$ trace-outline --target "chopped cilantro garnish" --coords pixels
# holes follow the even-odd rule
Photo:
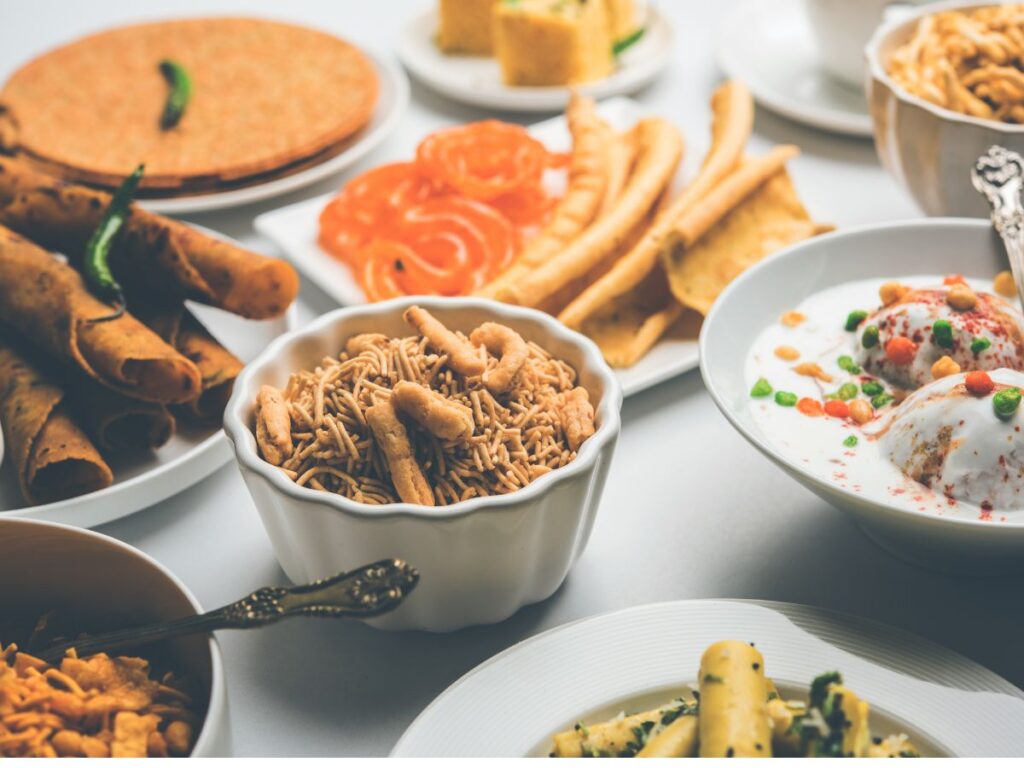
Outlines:
[[[871,403],[875,409],[879,409],[891,403],[895,399],[893,395],[887,393],[883,393],[872,398]]]
[[[873,397],[882,394],[884,391],[884,386],[876,380],[865,380],[861,385],[861,389],[864,394],[870,397]]]
[[[861,372],[861,368],[856,364],[851,356],[847,355],[843,355],[838,358],[837,363],[841,369],[851,374],[856,375]]]
[[[867,318],[868,314],[866,311],[860,310],[853,310],[848,315],[845,324],[845,330],[850,332],[855,331],[862,322]]]
[[[847,447],[855,447],[858,443],[858,437],[855,435],[850,435],[843,440],[843,445]]]
[[[750,392],[751,397],[759,398],[768,396],[772,394],[773,389],[769,382],[764,377],[757,379]]]
[[[991,342],[988,338],[979,336],[974,338],[971,344],[971,351],[974,355],[978,355],[986,350],[991,346]]]
[[[798,400],[797,395],[791,392],[781,391],[775,392],[775,402],[779,405],[785,407],[791,407],[795,406]]]

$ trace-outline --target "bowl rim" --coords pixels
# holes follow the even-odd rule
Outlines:
[[[171,583],[192,607],[197,616],[205,611],[200,602],[183,581],[168,568],[153,557],[138,548],[111,536],[81,527],[49,521],[25,518],[0,518],[0,530],[10,526],[41,529],[58,529],[69,535],[97,541],[126,553],[140,560],[148,567],[157,571]],[[217,738],[213,731],[216,718],[210,715],[225,710],[227,697],[224,663],[220,648],[215,636],[207,632],[207,647],[210,657],[210,682],[209,699],[203,721],[189,756],[203,753],[207,748],[207,742],[214,742]]]
[[[878,26],[865,47],[864,54],[867,61],[870,78],[884,85],[900,100],[930,112],[940,119],[975,126],[1010,135],[1024,134],[1024,124],[1014,124],[974,117],[942,107],[908,92],[891,79],[880,58],[880,50],[883,42],[894,32],[906,26],[916,24],[924,17],[947,11],[1001,5],[997,0],[945,0],[944,2],[928,3],[910,13],[885,21]]]
[[[743,424],[737,412],[717,388],[714,376],[709,369],[708,337],[711,329],[723,321],[719,318],[739,285],[758,280],[762,272],[774,268],[780,262],[801,260],[821,246],[834,241],[899,230],[945,227],[961,228],[979,231],[991,231],[991,225],[987,220],[965,217],[935,217],[856,226],[819,236],[779,251],[750,268],[728,286],[715,303],[705,319],[699,338],[700,370],[705,387],[717,407],[733,428],[764,455],[812,488],[824,487],[847,502],[849,508],[866,505],[889,516],[909,516],[934,526],[952,526],[967,529],[990,531],[1024,530],[1024,518],[1016,522],[1000,522],[996,524],[978,519],[945,517],[911,508],[902,508],[891,503],[859,495],[807,470],[798,462],[791,461],[764,438]]]
[[[361,518],[384,520],[398,518],[446,520],[464,517],[479,511],[499,511],[531,502],[573,478],[593,470],[607,445],[615,440],[620,431],[622,395],[620,384],[595,343],[545,312],[476,297],[407,296],[369,304],[342,307],[324,314],[303,327],[279,336],[245,367],[237,379],[224,415],[224,429],[233,447],[236,459],[242,468],[254,472],[271,484],[274,489],[297,502],[323,504],[338,512]],[[353,501],[341,495],[299,486],[258,455],[255,438],[243,415],[250,405],[252,381],[269,365],[277,361],[285,350],[323,334],[327,329],[351,319],[395,314],[414,304],[427,308],[480,310],[498,320],[504,318],[536,322],[554,338],[578,348],[583,355],[586,366],[601,379],[604,390],[602,399],[595,409],[599,425],[594,434],[584,442],[573,461],[534,480],[524,487],[510,493],[470,499],[445,506],[424,506],[407,503],[371,505]]]

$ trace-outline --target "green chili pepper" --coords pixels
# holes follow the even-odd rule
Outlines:
[[[773,389],[769,382],[764,378],[759,378],[755,383],[750,391],[750,395],[755,398],[766,397],[772,394]]]
[[[1005,420],[1011,418],[1018,409],[1020,405],[1022,397],[1021,391],[1014,387],[1001,390],[993,396],[993,408],[998,418]]]
[[[884,386],[879,382],[875,380],[867,380],[862,383],[861,388],[862,392],[869,397],[873,397],[882,394],[884,391]]]
[[[847,355],[841,355],[837,361],[837,365],[843,370],[851,374],[856,375],[861,372],[861,368],[856,364],[851,356]]]
[[[937,343],[940,347],[948,349],[953,347],[953,332],[951,324],[948,320],[941,319],[934,321],[933,328],[933,334]]]
[[[838,398],[843,401],[849,401],[856,397],[858,393],[858,389],[855,383],[847,382],[840,386],[837,392]]]
[[[645,35],[645,28],[641,27],[628,35],[614,42],[612,49],[613,55],[618,56],[639,41]]]
[[[978,355],[986,350],[991,346],[991,342],[988,338],[979,336],[974,338],[971,344],[971,350],[974,355]]]
[[[847,447],[855,447],[858,443],[858,437],[855,435],[850,435],[843,440],[843,445]]]
[[[879,328],[875,325],[871,325],[866,327],[862,335],[862,343],[865,348],[871,348],[877,345],[879,341]]]
[[[160,119],[160,126],[162,130],[168,130],[176,126],[181,119],[192,95],[191,79],[182,65],[171,60],[164,60],[159,63],[159,69],[170,87]]]
[[[115,312],[111,315],[90,319],[93,323],[113,320],[122,316],[125,311],[125,301],[122,288],[114,276],[109,265],[109,253],[112,245],[129,214],[129,208],[144,171],[144,165],[140,164],[133,173],[126,178],[114,193],[98,225],[86,245],[83,260],[83,274],[87,285],[92,293],[105,302],[115,306]]]
[[[883,393],[872,398],[871,403],[875,409],[879,409],[889,404],[895,399],[893,395],[887,393]]]
[[[852,332],[856,330],[859,325],[867,318],[868,314],[866,311],[860,310],[854,310],[849,313],[845,325],[845,330]]]
[[[775,392],[775,401],[778,405],[786,407],[792,407],[796,405],[798,398],[794,393],[782,391]]]

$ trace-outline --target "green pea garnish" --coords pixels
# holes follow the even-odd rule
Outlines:
[[[971,344],[971,350],[974,355],[978,355],[986,350],[991,346],[991,342],[988,338],[979,336],[974,338]]]
[[[858,393],[858,388],[856,384],[848,382],[840,386],[837,392],[838,398],[843,401],[848,401],[854,399]]]
[[[856,364],[851,356],[847,355],[843,355],[838,358],[837,363],[840,368],[841,369],[851,374],[856,375],[861,372],[861,368]]]
[[[766,397],[772,394],[773,389],[769,382],[764,378],[759,378],[753,386],[750,392],[751,397],[759,398]]]
[[[843,445],[847,447],[855,447],[858,443],[858,439],[856,435],[850,435],[843,440]]]
[[[875,380],[866,380],[861,385],[861,389],[864,394],[870,397],[873,397],[882,394],[884,391],[884,386],[879,382]]]
[[[871,348],[876,346],[879,342],[879,328],[875,325],[870,325],[865,328],[862,337],[862,343],[865,348]]]
[[[940,347],[948,349],[953,348],[953,330],[949,320],[939,319],[934,322],[933,327],[933,333],[936,342]]]
[[[777,404],[784,407],[791,407],[795,406],[798,400],[797,395],[791,392],[781,391],[777,391],[774,398]]]
[[[845,325],[845,330],[850,332],[855,331],[862,322],[867,318],[868,314],[866,311],[860,310],[854,310],[849,313]]]
[[[1020,405],[1022,397],[1021,391],[1014,387],[999,390],[993,397],[993,408],[998,418],[1005,420],[1011,418],[1018,409]]]
[[[872,398],[871,403],[875,409],[879,409],[891,403],[895,399],[893,395],[887,393],[883,393]]]

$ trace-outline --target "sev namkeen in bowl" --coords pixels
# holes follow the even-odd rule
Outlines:
[[[370,332],[350,337],[338,358],[326,358],[318,367],[293,374],[283,392],[265,384],[257,396],[256,433],[260,454],[298,484],[369,504],[407,503],[436,506],[516,491],[540,476],[573,462],[580,445],[594,433],[594,409],[573,368],[503,324],[485,321],[467,336],[450,330],[426,310],[413,305],[402,316],[417,333],[400,339]]]
[[[894,82],[911,94],[941,107],[977,118],[1024,125],[1024,5],[1020,3],[943,11],[922,17],[912,37],[892,54],[887,64],[888,71]]]

